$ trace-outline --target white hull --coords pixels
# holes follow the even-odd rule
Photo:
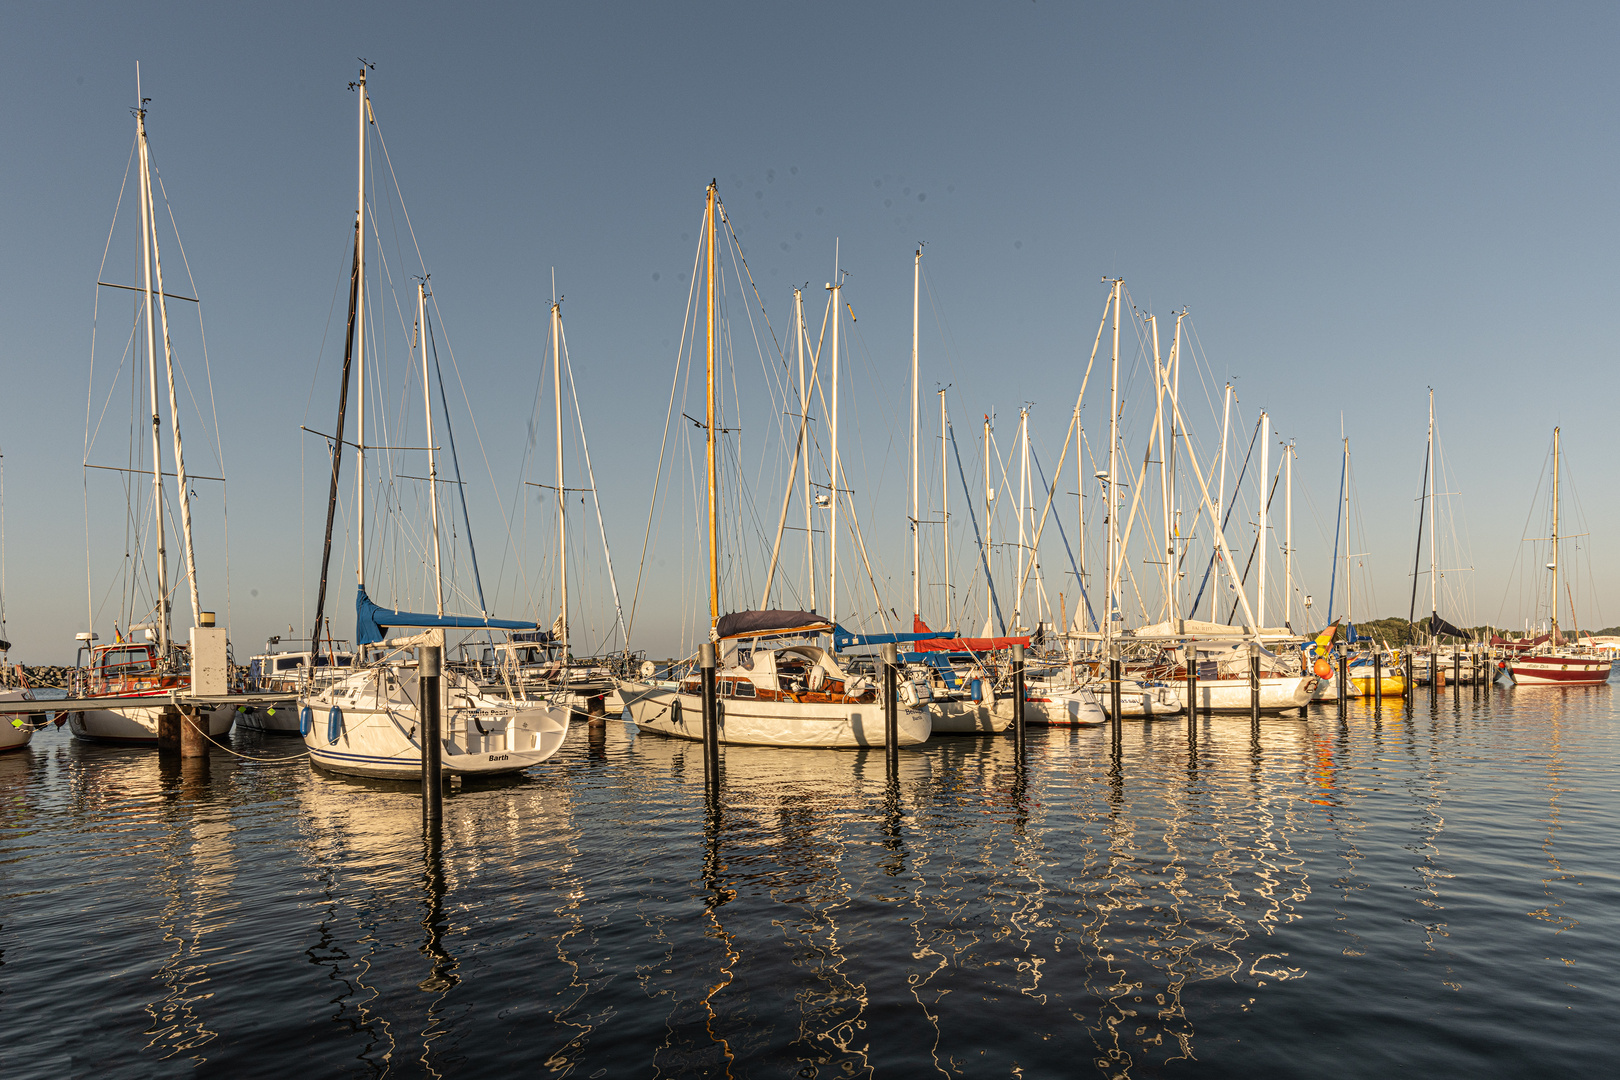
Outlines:
[[[0,753],[21,749],[27,745],[31,739],[34,729],[31,721],[35,718],[29,714],[19,714],[7,715],[0,712]],[[30,701],[34,698],[29,691],[19,690],[0,690],[0,703],[10,700],[15,701]],[[21,720],[21,726],[15,726],[12,720]]]
[[[885,746],[884,710],[878,703],[807,703],[730,699],[723,701],[719,736],[721,744],[791,747],[856,748]],[[620,685],[632,720],[641,730],[691,740],[702,740],[702,702],[700,696],[627,680]],[[898,706],[898,746],[916,745],[926,742],[932,732],[932,720],[926,707]]]
[[[152,744],[158,740],[158,725],[164,706],[132,706],[113,709],[97,709],[67,713],[70,732],[76,737],[88,741],[134,744]],[[219,705],[204,713],[207,720],[206,733],[214,740],[228,735],[235,717],[235,705]]]
[[[1260,678],[1260,712],[1276,712],[1305,707],[1311,702],[1319,681],[1315,676],[1281,676]],[[1251,690],[1248,678],[1201,680],[1196,684],[1198,709],[1216,712],[1249,712],[1251,708]],[[1179,689],[1179,695],[1184,697],[1186,690],[1183,684]]]
[[[1035,696],[1026,696],[1025,709],[1025,724],[1052,726],[1094,726],[1105,724],[1108,719],[1106,712],[1091,689],[1083,687],[1071,690],[1044,690]]]
[[[963,700],[932,700],[928,707],[931,714],[932,735],[953,734],[983,735],[1003,732],[1010,726],[1012,719],[1012,702],[1009,697],[992,703]]]
[[[1167,685],[1146,685],[1136,679],[1121,679],[1120,711],[1123,719],[1154,719],[1176,715],[1184,711],[1181,693]],[[1111,685],[1105,679],[1088,683],[1080,687],[1031,686],[1026,693],[1030,705],[1037,705],[1049,698],[1053,700],[1082,691],[1089,693],[1099,709],[1103,710],[1105,719],[1111,707]],[[1086,723],[1090,721],[1053,721],[1053,723]],[[1060,706],[1055,711],[1060,714],[1068,710]],[[1026,721],[1034,714],[1026,709]]]
[[[417,681],[414,668],[386,666],[361,670],[301,701],[299,710],[310,708],[311,724],[303,739],[314,764],[331,772],[384,779],[421,780],[423,754],[418,740]],[[521,771],[547,761],[560,747],[568,731],[569,709],[501,700],[477,694],[466,679],[446,673],[441,682],[441,762],[444,775],[489,776]],[[335,706],[339,714],[334,726],[331,713]]]
[[[296,736],[300,733],[299,710],[295,704],[289,703],[274,707],[260,706],[243,708],[236,716],[235,723],[239,729],[257,731],[270,734]]]

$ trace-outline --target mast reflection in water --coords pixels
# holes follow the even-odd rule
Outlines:
[[[1128,727],[1116,757],[1108,730],[1032,730],[1022,771],[1009,738],[939,740],[903,754],[891,780],[881,751],[803,752],[728,746],[718,800],[705,797],[701,745],[637,735],[624,723],[578,725],[549,766],[510,781],[447,789],[441,834],[424,836],[416,788],[319,775],[285,743],[239,735],[237,750],[287,760],[257,765],[218,751],[201,773],[154,753],[81,745],[51,730],[0,762],[0,856],[5,863],[0,1002],[11,1011],[0,1066],[6,1077],[302,1073],[325,1076],[548,1074],[563,1076],[1260,1075],[1505,1074],[1600,1068],[1617,1048],[1609,1013],[1620,987],[1620,949],[1606,930],[1620,894],[1612,778],[1620,759],[1611,691],[1596,689],[1426,697],[1292,720],[1201,720],[1192,742],[1182,720]]]

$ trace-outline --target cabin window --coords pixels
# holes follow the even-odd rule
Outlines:
[[[293,657],[289,658],[278,658],[276,661],[276,670],[281,671],[303,666],[304,661],[304,657]]]
[[[733,691],[733,684],[731,680],[725,680],[719,683],[718,690],[719,694],[729,696]]]
[[[102,661],[103,672],[111,674],[117,672],[143,670],[150,666],[150,655],[146,649],[123,649],[121,650],[111,650],[103,654]]]
[[[756,696],[755,686],[750,682],[738,680],[735,685],[735,696],[742,698],[752,698]]]

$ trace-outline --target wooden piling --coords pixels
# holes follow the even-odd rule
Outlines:
[[[430,831],[437,828],[442,819],[442,738],[441,689],[442,649],[436,646],[421,646],[418,655],[419,710],[420,727],[422,803],[424,826]]]
[[[716,679],[716,645],[710,642],[701,645],[700,660],[705,781],[710,788],[717,788],[719,784],[719,704]]]
[[[1014,644],[1011,650],[1011,658],[1013,689],[1013,723],[1015,762],[1016,767],[1021,769],[1024,763],[1026,720],[1025,662],[1023,645]]]

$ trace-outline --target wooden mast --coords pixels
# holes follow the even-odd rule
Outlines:
[[[444,615],[440,532],[437,490],[436,455],[434,445],[434,429],[431,400],[425,321],[425,278],[418,282],[418,348],[421,356],[428,463],[428,475],[433,543],[435,596],[436,614]]]
[[[163,505],[159,398],[157,389],[155,303],[153,292],[151,238],[153,234],[148,149],[144,123],[145,103],[139,96],[139,76],[138,72],[138,106],[136,110],[139,146],[142,230],[143,288],[145,295],[145,312],[151,416],[153,502],[158,571],[157,611],[159,656],[167,656],[170,638],[167,568]]]

